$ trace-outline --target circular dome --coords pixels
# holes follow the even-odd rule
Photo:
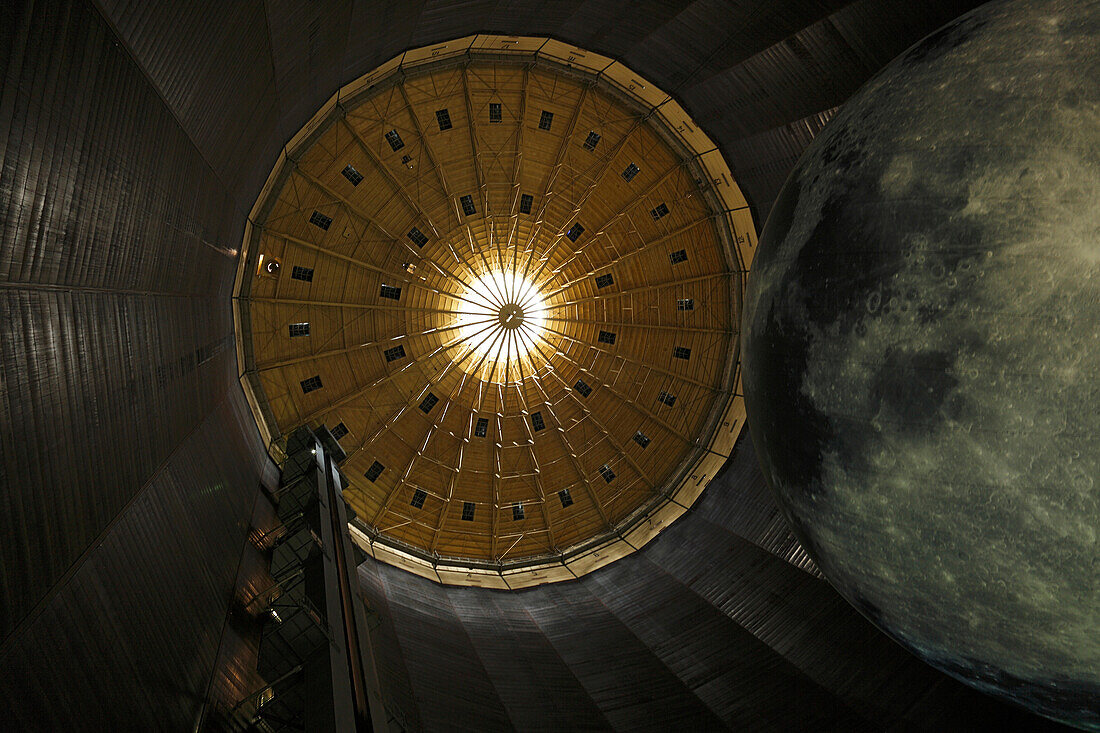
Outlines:
[[[261,429],[277,454],[282,437],[300,425],[327,426],[348,456],[342,464],[357,542],[375,556],[444,582],[515,587],[576,576],[636,549],[689,507],[723,463],[743,425],[743,405],[737,386],[737,336],[743,279],[755,242],[751,215],[720,154],[674,101],[615,61],[546,39],[477,36],[406,53],[340,91],[288,145],[251,214],[236,303],[242,378]]]

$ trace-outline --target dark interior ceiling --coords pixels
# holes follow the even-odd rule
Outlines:
[[[0,4],[0,296],[4,318],[0,358],[0,640],[0,692],[15,729],[191,728],[227,651],[222,634],[234,588],[251,570],[242,553],[259,487],[276,479],[238,386],[229,299],[245,217],[281,146],[335,89],[403,50],[478,32],[551,36],[620,59],[679,98],[722,148],[760,223],[795,158],[842,101],[890,57],[975,2],[772,0],[509,2],[293,2],[289,0],[169,3],[29,1]],[[696,510],[639,554],[579,582],[512,595],[444,588],[381,566],[363,565],[364,588],[383,619],[379,633],[390,698],[412,724],[468,723],[472,728],[532,727],[547,718],[560,728],[649,727],[663,722],[652,711],[705,726],[855,728],[1042,725],[968,690],[912,660],[843,604],[793,546],[762,485],[747,442]]]

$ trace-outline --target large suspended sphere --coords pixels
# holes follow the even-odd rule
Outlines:
[[[925,660],[975,687],[1083,728],[1100,729],[1100,3],[1075,0],[989,3],[930,36],[898,58],[851,99],[808,149],[785,185],[766,224],[750,278],[744,322],[744,380],[750,426],[768,481],[801,539],[835,587],[874,623]]]

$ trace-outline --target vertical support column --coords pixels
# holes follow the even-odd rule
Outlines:
[[[270,680],[278,680],[255,714],[277,728],[288,726],[309,732],[352,731],[359,733],[381,733],[389,730],[380,692],[363,602],[359,594],[354,550],[349,536],[347,509],[342,497],[343,480],[337,466],[345,454],[325,428],[313,431],[302,426],[289,437],[277,510],[285,531],[273,550],[272,572],[278,586],[272,596],[269,621],[260,646],[260,671]]]

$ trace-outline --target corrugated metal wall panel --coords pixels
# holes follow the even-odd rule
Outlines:
[[[776,128],[742,138],[732,143],[727,151],[729,158],[739,161],[738,176],[752,182],[755,199],[760,211],[769,211],[779,191],[802,152],[813,138],[834,115],[838,107],[833,107]]]
[[[352,0],[336,0],[324,3],[304,3],[297,0],[267,0],[265,7],[271,47],[280,51],[272,55],[278,111],[278,140],[286,142],[300,129],[293,121],[307,119],[341,86],[343,61],[348,43],[359,44],[361,40],[351,36],[348,31],[353,5]]]
[[[236,380],[229,299],[243,219],[221,182],[98,13],[88,1],[5,4],[0,29],[3,88],[0,98],[0,324],[0,526],[3,584],[0,588],[0,689],[10,721],[17,729],[106,729],[123,720],[136,729],[178,729],[192,726],[207,692],[259,482],[275,478]]]
[[[123,721],[129,729],[178,730],[192,725],[203,700],[214,661],[255,494],[255,470],[244,458],[251,450],[227,400],[184,440],[135,501],[90,551],[74,574],[49,596],[42,608],[5,643],[0,658],[0,697],[5,700],[8,719],[19,730],[110,730]]]
[[[760,472],[751,440],[746,430],[737,443],[737,460],[730,460],[714,478],[692,509],[700,517],[758,546],[817,577],[822,577],[819,570],[792,534]]]
[[[390,717],[396,718],[404,729],[412,731],[421,730],[417,704],[394,622],[394,616],[385,593],[385,588],[376,563],[365,563],[358,568],[360,587],[369,615],[370,637],[383,700]]]
[[[4,411],[6,491],[4,561],[7,572],[0,631],[5,637],[47,588],[53,584],[228,389],[227,364],[233,352],[226,283],[235,261],[225,250],[241,220],[225,205],[228,199],[177,125],[91,8],[43,2],[36,7],[26,53],[5,71],[4,102],[9,132],[0,178],[3,231],[0,264],[4,282]],[[101,74],[86,78],[94,66]]]
[[[279,105],[267,17],[263,2],[221,2],[217,0],[195,0],[184,3],[150,3],[139,0],[105,0],[99,5],[158,92],[229,191],[236,192],[244,188],[257,188],[269,171],[279,146],[286,140],[276,140],[279,129]],[[237,197],[241,212],[247,213],[253,201]],[[258,178],[258,167],[266,168]]]
[[[196,298],[162,298],[101,292],[3,289],[0,294],[3,305],[5,337],[0,347],[4,368],[4,477],[7,489],[0,498],[0,528],[4,568],[3,633],[5,637],[131,500],[147,480],[167,459],[178,444],[199,425],[210,406],[226,396],[226,362],[233,354],[223,310]]]
[[[409,43],[428,4],[425,0],[410,0],[400,3],[394,3],[387,0],[355,0],[348,32],[349,38],[355,41],[348,44],[343,67],[343,83],[354,80],[410,47]],[[441,40],[458,37],[463,35],[456,30]]]
[[[406,665],[419,708],[419,719],[425,730],[504,731],[514,730],[505,708],[447,594],[438,586],[411,574],[387,566],[378,568]]]
[[[250,538],[244,545],[234,583],[234,597],[225,615],[217,660],[213,666],[213,674],[208,684],[209,716],[231,709],[241,700],[247,697],[265,684],[257,669],[257,662],[262,628],[247,611],[251,603],[273,583],[268,552],[260,549],[256,540],[275,528],[278,523],[275,507],[265,493],[261,493],[255,500],[250,523]]]
[[[115,41],[109,29],[92,10],[64,3],[37,3],[20,40],[24,51],[4,72],[5,151],[0,177],[0,279],[6,283],[66,286],[144,294],[187,294],[222,303],[230,293],[222,275],[232,268],[241,222],[229,197],[156,94]]]
[[[675,674],[728,725],[736,729],[759,730],[834,729],[852,731],[873,729],[870,723],[832,692],[812,681],[793,664],[678,580],[643,556],[635,554],[584,581],[603,602]]]
[[[667,91],[681,99],[688,88],[739,63],[848,4],[852,0],[788,0],[787,2],[763,3],[729,1],[723,2],[694,2],[665,33],[635,43],[623,60],[643,73],[639,66],[652,66],[662,48],[668,57],[691,59],[697,63],[686,65],[675,62],[669,66],[667,79],[649,76]],[[656,41],[653,48],[649,41]]]
[[[521,594],[502,592],[484,592],[477,589],[449,589],[448,594],[513,724],[520,731],[594,731],[611,730],[610,724],[527,611]]]
[[[612,614],[599,596],[592,593],[584,582],[554,584],[526,596],[527,611],[615,729],[627,731],[682,729],[687,730],[718,730],[724,728],[722,721],[649,649],[635,636],[630,628]]]

